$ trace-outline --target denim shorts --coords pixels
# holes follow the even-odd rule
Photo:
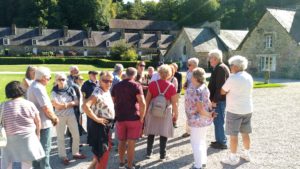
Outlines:
[[[235,136],[239,135],[238,134],[238,133],[247,134],[252,132],[251,121],[252,113],[246,114],[236,114],[228,112],[227,111],[226,118],[225,131],[226,135]]]

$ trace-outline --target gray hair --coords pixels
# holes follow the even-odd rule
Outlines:
[[[137,74],[137,69],[133,67],[129,67],[128,69],[127,67],[126,74],[127,78],[134,78]]]
[[[70,65],[69,71],[78,70],[79,70],[78,66],[74,65],[72,65],[71,67]]]
[[[121,64],[115,64],[114,69],[114,73],[119,73],[123,71],[124,69],[123,65]]]
[[[38,67],[35,72],[35,80],[40,80],[44,77],[51,77],[51,72],[49,68],[45,67]]]
[[[206,78],[205,77],[206,72],[205,71],[203,68],[195,68],[192,73],[192,76],[196,79],[198,83],[203,84],[204,83]]]
[[[220,62],[222,62],[223,55],[221,50],[218,49],[215,49],[211,50],[208,54],[209,58],[214,57],[215,58]]]
[[[188,63],[191,64],[193,64],[197,67],[199,63],[199,59],[194,57],[189,59],[188,58]]]
[[[66,73],[61,72],[57,72],[59,73],[56,73],[55,77],[55,81],[56,81],[60,78],[63,78],[67,80],[67,78],[65,74]]]
[[[147,70],[151,69],[155,70],[153,66],[149,66]]]
[[[238,67],[239,69],[239,70],[243,71],[247,69],[248,64],[248,60],[244,57],[239,55],[236,55],[232,57],[228,60],[229,65],[234,65]]]

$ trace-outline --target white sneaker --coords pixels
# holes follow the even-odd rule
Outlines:
[[[248,150],[244,150],[241,155],[242,156],[240,157],[246,161],[250,162],[251,160],[251,156],[249,150],[247,151]]]
[[[235,156],[237,155],[232,156],[234,155],[229,155],[229,156],[221,161],[221,162],[226,164],[233,165],[233,166],[238,164],[240,160],[239,157]]]

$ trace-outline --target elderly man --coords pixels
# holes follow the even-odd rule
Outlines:
[[[112,91],[113,86],[120,82],[121,80],[121,76],[124,69],[123,65],[121,64],[116,64],[114,68],[113,75],[114,77],[113,78],[112,87],[109,89]]]
[[[194,69],[198,67],[199,61],[199,59],[195,58],[190,58],[188,61],[188,70],[186,74],[186,80],[183,87],[184,87],[185,90],[188,90],[191,86],[192,88],[191,78],[192,80],[192,73]],[[183,134],[182,137],[189,137],[190,135],[190,129],[186,120],[186,133]]]
[[[69,86],[72,86],[73,83],[75,83],[75,77],[79,75],[79,70],[78,66],[74,65],[69,68],[70,73],[71,74],[67,76],[68,81],[67,81]]]
[[[227,135],[230,135],[230,148],[231,154],[226,158],[221,161],[226,164],[235,165],[239,163],[239,159],[237,155],[238,135],[241,132],[244,148],[244,150],[240,157],[247,161],[251,161],[251,157],[249,152],[250,146],[250,139],[249,135],[252,131],[251,124],[251,120],[253,109],[253,102],[252,98],[253,86],[253,80],[252,76],[245,71],[247,69],[248,61],[245,57],[239,56],[232,56],[229,60],[230,67],[232,74],[227,80],[223,86],[221,92],[222,95],[226,95],[227,102],[226,103],[226,125],[225,130]]]
[[[34,161],[33,164],[33,168],[38,169],[51,169],[50,162],[51,140],[51,128],[59,122],[58,117],[55,115],[51,101],[48,95],[46,90],[46,86],[49,82],[51,78],[51,74],[49,69],[44,67],[40,67],[36,70],[35,75],[35,80],[32,84],[28,89],[27,95],[27,99],[35,104],[35,105],[39,111],[41,119],[40,141],[42,145],[45,152],[46,157],[38,161]]]
[[[116,126],[117,130],[117,135],[119,140],[119,144],[118,148],[120,164],[119,167],[120,169],[125,168],[125,158],[124,158],[126,150],[126,145],[127,143],[127,169],[134,169],[133,163],[134,159],[135,146],[136,140],[140,137],[142,130],[142,126],[146,108],[145,103],[142,86],[134,80],[137,74],[137,70],[133,67],[129,67],[126,71],[126,76],[127,78],[115,85],[112,91],[112,96],[114,100],[115,106],[115,111],[116,115],[115,119],[117,122]]]
[[[229,69],[222,61],[223,56],[221,51],[217,49],[216,49],[209,52],[209,58],[210,64],[213,68],[213,69],[208,87],[210,91],[210,99],[212,103],[212,107],[214,108],[217,114],[217,116],[214,120],[215,141],[210,144],[211,147],[217,149],[227,149],[227,141],[226,137],[224,133],[224,121],[225,115],[226,97],[221,95],[221,89],[226,80],[229,76],[230,72]]]

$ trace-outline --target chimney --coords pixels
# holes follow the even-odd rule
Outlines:
[[[40,25],[38,28],[38,35],[41,36],[43,35],[43,27]]]
[[[12,24],[11,27],[11,35],[17,35],[17,29],[16,24]]]
[[[161,40],[161,31],[157,31],[156,34],[158,40]]]
[[[123,29],[121,29],[121,39],[125,39],[125,30]]]
[[[89,27],[87,29],[87,36],[88,38],[92,38],[92,29],[93,28]]]
[[[63,37],[68,37],[68,26],[63,26]]]
[[[145,38],[144,37],[144,31],[141,31],[139,32],[140,38],[141,39]]]

